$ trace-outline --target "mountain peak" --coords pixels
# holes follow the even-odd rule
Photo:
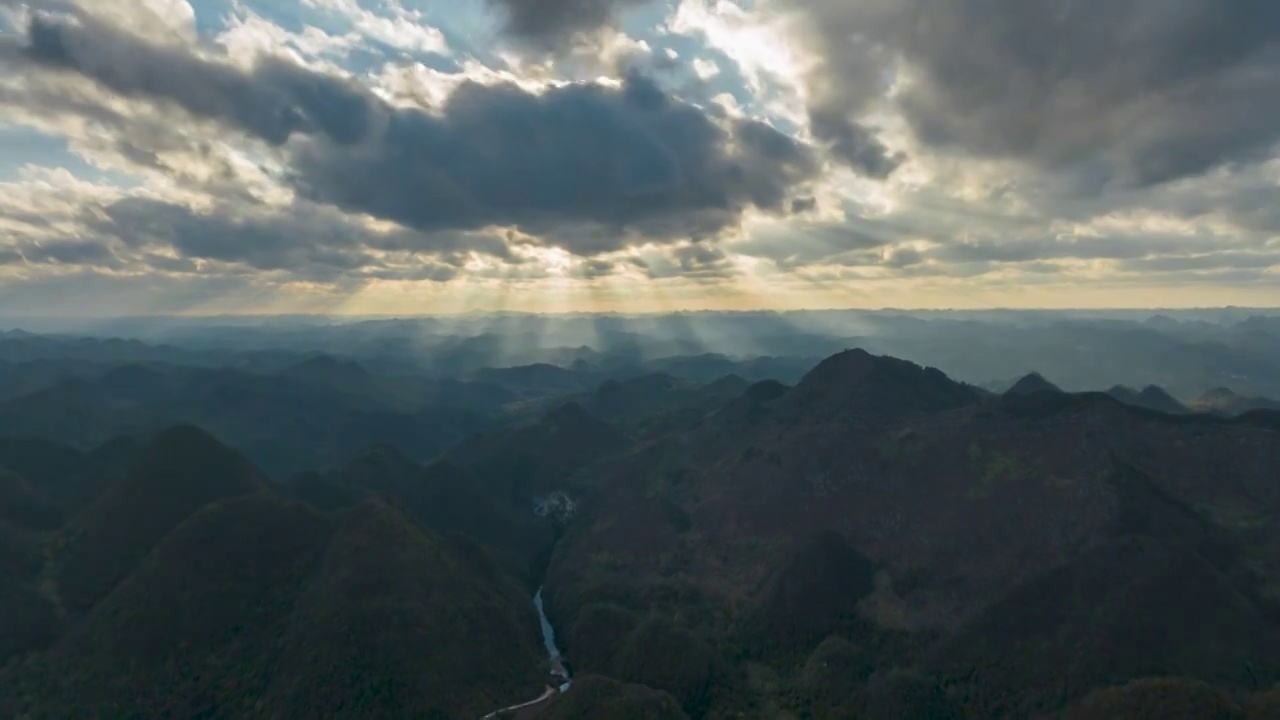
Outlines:
[[[1184,414],[1188,412],[1188,408],[1161,387],[1153,384],[1145,387],[1140,391],[1121,385],[1114,386],[1105,393],[1127,405],[1153,410],[1170,414]]]
[[[313,377],[337,375],[355,377],[367,376],[367,372],[361,364],[354,360],[348,360],[325,354],[319,354],[295,364],[286,369],[287,374]]]
[[[135,468],[109,491],[94,501],[76,522],[75,540],[68,545],[60,570],[59,585],[70,608],[86,610],[107,594],[167,533],[199,509],[218,500],[266,491],[266,480],[247,460],[202,430],[192,425],[177,425],[157,434],[143,451]]]
[[[1164,388],[1153,384],[1145,387],[1137,396],[1140,402],[1146,407],[1153,409],[1175,414],[1185,413],[1189,410],[1179,401],[1167,392]]]
[[[563,404],[548,413],[544,418],[543,422],[561,428],[593,423],[600,422],[579,403],[574,400]]]
[[[861,349],[853,349],[831,356],[812,369],[788,395],[789,402],[805,406],[825,406],[842,411],[878,414],[912,411],[949,409],[976,402],[979,398],[978,392],[972,387],[953,381],[938,369],[886,356],[875,356]]]
[[[1006,394],[1018,395],[1019,394],[1029,394],[1037,392],[1050,392],[1059,393],[1063,392],[1060,388],[1042,376],[1040,373],[1034,371],[1019,379],[1016,383],[1007,390]]]
[[[1224,400],[1231,401],[1242,397],[1227,387],[1220,386],[1211,389],[1203,393],[1199,398],[1197,402],[1208,402]]]
[[[203,429],[191,424],[177,424],[162,431],[154,436],[144,452],[143,460],[144,464],[163,462],[167,459],[180,459],[193,465],[202,465],[211,464],[233,466],[246,471],[252,470],[247,461]]]
[[[747,390],[752,384],[752,383],[736,373],[731,373],[715,380],[704,387],[708,392],[731,392],[739,394]]]
[[[855,382],[864,377],[873,370],[878,359],[863,349],[856,348],[833,355],[823,360],[801,379],[798,387],[815,386],[839,383]]]

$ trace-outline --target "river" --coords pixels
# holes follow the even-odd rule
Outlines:
[[[524,702],[494,711],[484,716],[481,720],[491,720],[501,714],[514,712],[535,706],[548,701],[558,693],[567,691],[571,685],[570,673],[564,664],[562,656],[556,643],[554,630],[545,614],[542,599],[542,587],[540,587],[534,597],[534,604],[538,614],[545,648],[550,659],[551,675],[557,679],[554,685],[549,684],[541,696]]]
[[[538,614],[545,648],[549,656],[551,667],[551,674],[560,679],[559,688],[560,692],[564,692],[569,688],[571,683],[570,674],[564,664],[561,653],[556,643],[554,629],[545,615],[542,598],[543,587],[540,587],[534,597],[534,604]]]

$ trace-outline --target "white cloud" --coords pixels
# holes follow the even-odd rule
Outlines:
[[[786,117],[802,118],[805,95],[805,76],[815,63],[794,40],[796,21],[787,15],[746,9],[731,0],[682,0],[667,25],[668,31],[704,39],[707,45],[723,53],[735,62],[753,94],[770,93],[782,96],[770,108]]]
[[[235,15],[230,18],[226,28],[215,40],[226,49],[228,56],[242,65],[248,65],[259,55],[283,55],[300,64],[312,66],[319,65],[316,61],[325,56],[343,57],[357,45],[361,36],[354,31],[341,35],[333,35],[313,26],[306,26],[301,33],[291,32],[269,21],[251,10],[241,7]]]
[[[714,61],[701,58],[695,58],[692,63],[692,66],[696,75],[703,80],[707,80],[720,74],[720,68]]]
[[[406,9],[396,0],[388,0],[384,4],[391,14],[381,15],[363,7],[355,0],[301,0],[304,4],[327,10],[344,17],[351,22],[354,29],[366,37],[386,44],[395,48],[408,51],[447,54],[449,49],[446,39],[440,30],[426,23],[421,12]]]

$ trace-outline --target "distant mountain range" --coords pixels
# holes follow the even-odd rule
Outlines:
[[[539,698],[516,716],[546,719],[913,718],[1276,718],[1280,687],[1280,411],[1221,389],[1185,405],[1153,383],[1077,394],[1034,372],[994,392],[909,361],[856,349],[834,353],[797,377],[769,379],[733,372],[701,378],[654,366],[612,375],[593,363],[476,368],[457,378],[393,371],[375,362],[319,354],[254,369],[156,362],[85,363],[52,384],[0,400],[0,717],[473,718]],[[574,681],[558,693],[532,598],[538,590]]]

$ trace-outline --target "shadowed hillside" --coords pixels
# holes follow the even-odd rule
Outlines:
[[[462,443],[449,453],[449,458],[470,471],[488,487],[495,497],[519,507],[532,507],[535,498],[563,488],[575,473],[598,460],[616,455],[631,444],[626,436],[606,422],[594,416],[575,401],[557,407],[537,421],[475,436]]]
[[[82,613],[102,598],[163,539],[165,535],[201,507],[219,499],[260,492],[267,487],[261,474],[248,462],[194,426],[178,426],[155,436],[129,474],[99,497],[60,535],[55,562],[59,565],[58,586],[67,609]]]
[[[333,515],[284,500],[258,483],[253,468],[194,428],[178,428],[158,436],[127,485],[105,497],[90,510],[77,543],[94,538],[98,563],[120,571],[121,579],[94,603],[86,593],[74,595],[85,617],[48,648],[0,672],[0,706],[30,717],[442,717],[473,717],[539,691],[546,671],[533,609],[524,590],[502,572],[485,549],[464,538],[450,539],[426,529],[386,502],[373,498]],[[180,517],[169,532],[152,523],[130,533],[118,528],[125,502],[143,492],[163,495],[150,506]],[[91,551],[70,545],[62,576],[76,578]],[[200,471],[182,470],[182,462],[200,460]],[[101,587],[82,582],[64,585],[72,589]],[[105,585],[105,573],[90,578]]]
[[[710,649],[713,659],[749,672],[736,678],[738,699],[757,708],[787,706],[887,718],[929,712],[982,718],[1055,712],[1094,689],[1156,675],[1192,676],[1230,694],[1256,691],[1280,681],[1280,553],[1280,492],[1271,469],[1280,459],[1280,435],[1266,424],[1162,413],[1128,406],[1106,396],[1037,392],[988,397],[933,370],[852,350],[823,362],[793,389],[747,394],[699,426],[593,468],[594,491],[554,555],[547,587],[553,617],[570,628],[569,657],[577,644],[596,667],[605,655],[590,637],[618,638],[648,613],[661,612]],[[813,664],[820,645],[832,653],[838,641],[851,644],[837,655],[855,677],[822,675]],[[715,701],[691,715],[721,718],[727,707]],[[755,662],[771,665],[778,679],[765,682]]]
[[[372,495],[383,497],[402,509],[425,528],[438,533],[456,533],[470,537],[484,545],[505,570],[530,587],[535,586],[554,542],[554,531],[551,519],[536,517],[531,503],[516,506],[494,494],[489,484],[449,459],[442,459],[423,467],[391,447],[377,446],[363,451],[334,475],[310,474],[292,480],[286,487],[289,493],[319,509],[337,509],[349,507]]]
[[[1152,385],[1139,391],[1123,386],[1116,386],[1109,389],[1107,393],[1125,404],[1171,414],[1184,414],[1192,411],[1170,395],[1162,388]]]
[[[567,693],[557,698],[543,711],[536,716],[540,720],[686,720],[688,716],[681,710],[678,703],[670,694],[642,686],[622,683],[602,676],[585,676],[575,681],[573,688]]]

